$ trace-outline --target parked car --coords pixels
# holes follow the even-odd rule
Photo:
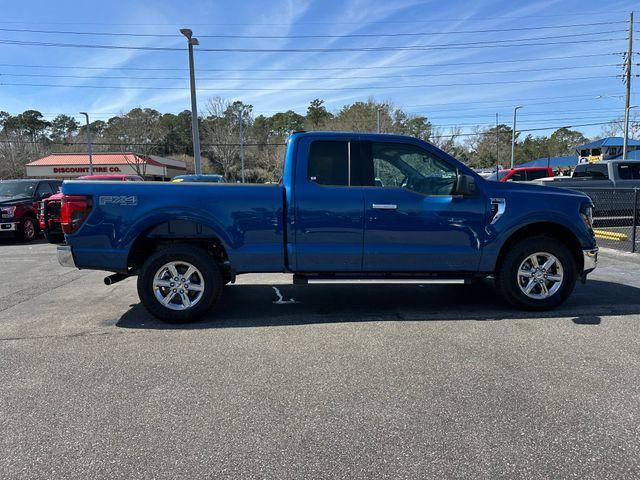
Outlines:
[[[172,181],[177,183],[182,182],[197,182],[220,183],[226,183],[226,180],[223,175],[215,174],[202,174],[198,175],[192,174],[187,174],[185,175],[180,175],[173,178]]]
[[[554,177],[553,169],[546,167],[516,167],[511,169],[499,170],[498,172],[494,172],[485,177],[487,180],[504,182],[513,181],[529,181],[541,179],[541,178]]]
[[[41,201],[38,213],[38,220],[40,229],[42,230],[46,239],[51,243],[63,243],[64,237],[60,222],[60,212],[62,197],[62,193],[56,193]],[[143,177],[136,175],[88,175],[77,178],[80,180],[124,181],[143,181]]]
[[[325,133],[299,132],[288,139],[282,183],[277,185],[223,184],[213,189],[205,185],[174,183],[138,183],[113,185],[101,182],[67,182],[63,185],[62,224],[68,245],[58,247],[58,259],[62,265],[115,272],[104,280],[109,284],[137,274],[137,290],[142,303],[154,316],[167,321],[189,321],[202,315],[218,301],[225,283],[233,282],[237,274],[256,272],[292,272],[294,284],[337,282],[356,279],[366,282],[421,282],[439,279],[469,281],[493,275],[498,289],[512,305],[533,310],[556,307],[570,295],[578,278],[583,278],[596,267],[597,247],[591,224],[592,201],[582,193],[522,183],[486,181],[462,163],[429,143],[406,136],[352,133]]]
[[[39,230],[37,216],[39,202],[57,192],[62,182],[54,179],[22,179],[18,180],[0,180],[0,234],[7,235],[20,238],[25,241],[32,241],[37,237]]]

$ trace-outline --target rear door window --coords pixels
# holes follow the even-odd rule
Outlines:
[[[317,140],[310,144],[308,159],[308,180],[313,183],[329,186],[362,186],[362,170],[359,141],[333,141]]]
[[[618,168],[618,174],[621,180],[640,180],[640,162],[636,163],[627,163],[619,164],[617,168]]]
[[[586,174],[592,178],[600,180],[605,180],[609,178],[607,164],[591,164],[586,167]]]

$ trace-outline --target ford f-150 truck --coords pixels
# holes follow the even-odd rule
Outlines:
[[[38,232],[38,224],[37,215],[39,208],[39,202],[56,193],[63,181],[52,179],[18,179],[14,180],[0,180],[0,236],[9,235],[20,238],[25,241],[31,241],[37,238]]]
[[[582,193],[534,185],[486,181],[462,163],[432,145],[410,137],[374,134],[297,132],[288,138],[282,184],[266,185],[189,183],[129,183],[73,181],[63,183],[62,224],[68,245],[57,247],[60,264],[115,272],[104,280],[108,284],[136,274],[139,299],[154,316],[170,321],[189,321],[202,315],[216,303],[226,283],[233,282],[236,275],[253,272],[291,272],[295,284],[352,280],[413,283],[442,279],[474,280],[492,275],[499,291],[515,306],[531,309],[556,307],[570,295],[578,278],[583,278],[596,267],[597,247],[591,227],[592,201]]]

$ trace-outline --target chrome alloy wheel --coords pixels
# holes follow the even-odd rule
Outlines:
[[[562,286],[564,275],[562,265],[558,258],[551,254],[546,252],[537,252],[527,257],[520,265],[517,274],[517,280],[520,290],[528,297],[536,300],[540,300],[548,298],[555,294]]]
[[[34,221],[29,218],[26,218],[23,224],[23,228],[24,238],[27,240],[32,240],[35,238],[36,234]]]
[[[204,292],[205,286],[203,277],[200,271],[190,263],[182,261],[172,261],[160,267],[154,276],[153,281],[153,286],[155,297],[163,306],[172,310],[185,310],[192,307],[201,300]]]

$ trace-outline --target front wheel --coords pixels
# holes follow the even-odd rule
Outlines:
[[[20,224],[20,229],[21,237],[23,241],[28,242],[35,240],[37,233],[37,225],[35,219],[28,217],[24,217]]]
[[[511,247],[497,267],[495,278],[497,288],[507,301],[518,308],[541,310],[553,308],[562,303],[573,291],[577,277],[577,269],[575,260],[569,248],[563,243],[553,238],[542,236],[537,236],[519,241]]]
[[[140,299],[147,310],[156,317],[164,321],[176,323],[182,323],[196,320],[207,312],[219,298],[222,288],[223,282],[219,266],[215,262],[215,258],[203,249],[189,245],[178,245],[164,248],[151,255],[144,264],[138,277],[137,288]]]

